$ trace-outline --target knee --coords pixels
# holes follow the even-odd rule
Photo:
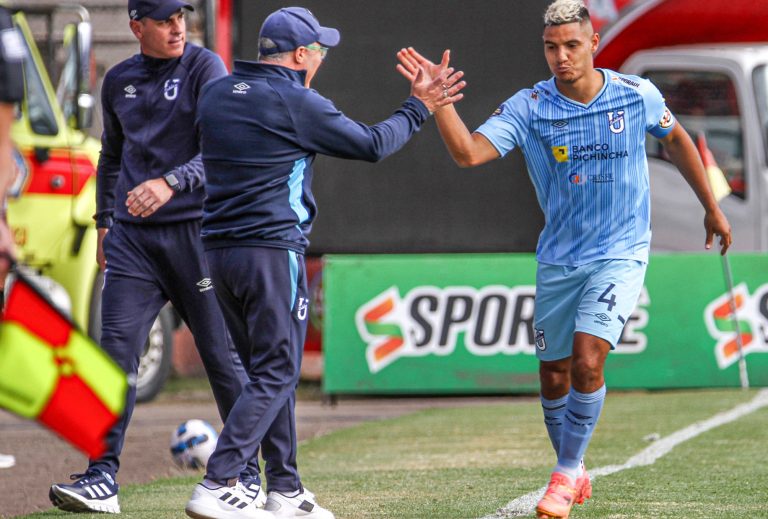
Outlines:
[[[584,392],[593,392],[603,385],[603,363],[598,359],[590,357],[574,359],[571,370],[571,377],[574,388],[579,391]]]
[[[539,371],[542,393],[545,398],[556,398],[562,396],[567,393],[570,387],[570,380],[569,363],[561,361],[554,362],[541,362]]]

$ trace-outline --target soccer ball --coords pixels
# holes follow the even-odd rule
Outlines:
[[[191,419],[178,426],[172,433],[170,445],[170,452],[175,463],[181,468],[196,469],[204,469],[209,458],[215,449],[218,438],[216,430],[207,422],[197,419]]]

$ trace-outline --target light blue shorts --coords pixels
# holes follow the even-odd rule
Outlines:
[[[647,264],[641,261],[625,259],[611,259],[597,261],[577,267],[538,264],[534,318],[536,353],[539,360],[552,361],[572,356],[574,332],[582,332],[596,336],[609,342],[612,350],[620,338],[623,327],[635,307],[642,289]]]

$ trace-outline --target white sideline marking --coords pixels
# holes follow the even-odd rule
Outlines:
[[[750,402],[738,405],[730,410],[719,413],[706,420],[696,422],[665,437],[655,442],[631,458],[621,465],[610,465],[588,470],[592,479],[636,467],[650,465],[671,451],[675,446],[714,428],[734,421],[759,409],[768,405],[768,389],[761,389]],[[546,486],[513,500],[493,514],[486,516],[481,519],[492,519],[518,517],[531,514],[546,490]]]

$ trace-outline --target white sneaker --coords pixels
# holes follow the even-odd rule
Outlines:
[[[15,464],[15,457],[11,455],[0,454],[0,468],[9,468],[14,466]]]
[[[274,519],[273,514],[260,507],[266,502],[263,490],[257,485],[252,483],[247,486],[238,481],[234,487],[223,486],[212,488],[208,487],[209,481],[197,484],[190,499],[187,504],[185,510],[187,515],[195,519]]]
[[[273,513],[275,518],[295,518],[318,519],[335,519],[334,514],[330,511],[319,506],[316,501],[314,494],[306,489],[303,489],[301,493],[291,497],[276,491],[269,492],[267,498],[265,509]]]

